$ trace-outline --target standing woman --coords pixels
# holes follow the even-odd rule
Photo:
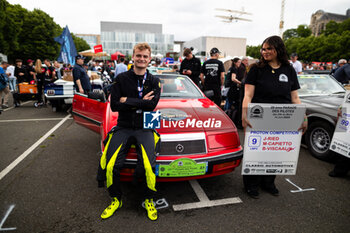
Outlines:
[[[271,36],[263,41],[261,51],[261,57],[258,63],[252,65],[245,81],[245,93],[243,102],[242,117],[242,124],[244,128],[248,127],[253,128],[247,118],[248,103],[268,103],[291,104],[301,104],[297,91],[300,87],[297,78],[296,72],[289,62],[285,46],[282,40],[279,36]],[[275,185],[275,175],[243,175],[243,182],[248,195],[253,198],[258,198],[259,194],[259,187],[271,194],[277,196],[279,192]],[[304,121],[299,129],[302,129],[304,134],[307,128],[307,119],[305,115]]]
[[[45,77],[45,69],[46,68],[42,67],[42,63],[40,59],[37,59],[35,63],[35,68],[34,68],[36,75],[37,85],[38,93],[38,97],[37,101],[39,102],[35,103],[36,108],[37,107],[43,105],[43,101],[42,97],[43,91],[43,85]]]
[[[227,109],[231,109],[231,105],[235,106],[234,107],[231,117],[233,121],[236,125],[237,127],[238,120],[237,113],[238,115],[240,103],[239,96],[241,84],[241,80],[239,80],[237,75],[238,73],[238,68],[240,67],[241,63],[241,59],[235,57],[232,61],[232,65],[228,73],[229,73],[232,82],[229,83],[231,83],[230,88],[227,95],[227,102],[228,104]]]

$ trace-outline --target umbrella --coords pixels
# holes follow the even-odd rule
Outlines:
[[[79,52],[80,55],[94,57],[99,57],[108,56],[110,55],[105,52],[96,53],[95,54],[93,49],[92,49],[88,50],[87,50]]]

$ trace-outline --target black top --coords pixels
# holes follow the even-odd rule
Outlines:
[[[184,59],[181,64],[180,69],[180,74],[183,74],[183,71],[186,70],[191,70],[192,72],[193,73],[189,76],[194,83],[198,85],[199,83],[199,77],[201,68],[201,64],[200,60],[193,55],[192,59],[188,60],[189,59]]]
[[[350,64],[346,64],[336,70],[334,74],[334,78],[339,82],[343,84],[345,84],[349,82],[350,78]]]
[[[239,68],[238,66],[237,74],[236,72],[237,76],[237,79],[243,83],[241,84],[243,84],[247,75],[246,67],[242,62]]]
[[[76,89],[77,92],[79,92],[79,88],[76,83],[77,80],[80,80],[82,87],[85,93],[91,90],[91,85],[90,80],[87,74],[85,69],[80,65],[76,64],[75,66],[74,64],[73,73],[74,85]]]
[[[44,77],[45,75],[45,79],[44,81],[48,83],[54,82],[56,77],[53,74],[53,73],[55,70],[56,69],[52,66],[48,66],[50,67],[45,67],[45,72]]]
[[[28,81],[26,80],[27,78],[27,74],[26,70],[24,66],[18,67],[19,66],[15,66],[14,76],[17,78],[17,82],[20,83]],[[19,73],[23,73],[23,75],[19,75]]]
[[[34,80],[34,76],[29,72],[33,72],[35,73],[34,67],[29,65],[27,65],[26,68],[27,78],[27,82],[29,82],[33,80]]]
[[[292,103],[291,98],[291,92],[300,88],[296,73],[294,69],[291,65],[281,65],[281,67],[277,69],[273,69],[268,65],[262,68],[258,68],[255,64],[250,70],[248,74],[246,79],[245,84],[250,84],[255,86],[255,90],[253,98],[251,103]]]
[[[157,105],[160,97],[160,80],[152,75],[147,70],[147,76],[143,87],[142,98],[151,91],[154,91],[154,96],[152,100],[144,100],[139,98],[138,83],[138,79],[141,87],[144,77],[143,75],[136,75],[133,70],[129,70],[129,71],[121,73],[113,84],[111,88],[111,101],[110,103],[112,111],[119,111],[118,121],[117,125],[121,127],[132,128],[143,128],[143,111],[153,111]],[[122,103],[119,101],[121,97],[127,97],[126,102]]]
[[[205,85],[206,87],[211,86],[221,86],[221,73],[224,72],[225,72],[223,63],[220,61],[216,59],[212,59],[205,61],[201,69],[201,74],[202,72],[205,76]]]

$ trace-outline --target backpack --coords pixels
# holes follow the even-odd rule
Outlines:
[[[0,90],[3,90],[5,87],[6,89],[6,87],[8,83],[8,78],[6,74],[5,73],[1,73],[0,76]]]

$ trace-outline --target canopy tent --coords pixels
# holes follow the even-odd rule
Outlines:
[[[100,57],[109,56],[109,54],[107,54],[107,52],[94,53],[94,50],[92,49],[88,50],[87,50],[79,52],[80,55],[92,57]]]
[[[118,52],[112,54],[111,56],[111,60],[118,60],[119,57],[125,57],[125,55],[120,52],[116,51]]]

